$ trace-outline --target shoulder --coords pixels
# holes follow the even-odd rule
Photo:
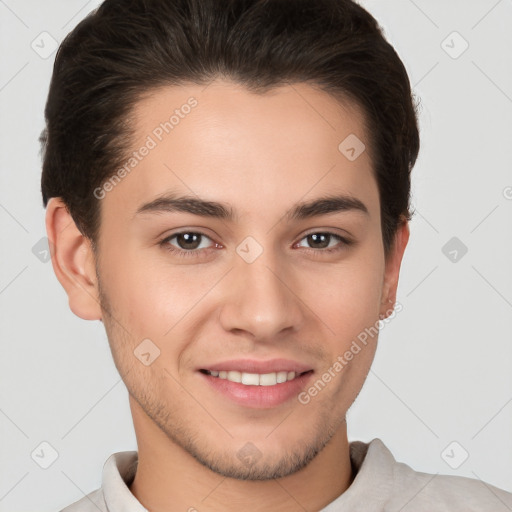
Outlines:
[[[101,488],[90,493],[74,503],[69,505],[60,511],[61,512],[108,512],[105,501],[103,493]]]
[[[405,463],[397,462],[393,459],[391,466],[391,480],[392,484],[388,506],[385,510],[396,510],[396,507],[404,512],[410,512],[414,511],[423,512],[512,512],[512,494],[480,480],[460,476],[432,474],[416,471]]]
[[[406,510],[433,510],[431,505],[435,504],[435,511],[466,512],[510,512],[512,508],[512,494],[482,481],[465,477],[457,476],[424,473],[415,471],[405,464],[397,463],[395,469],[395,487],[393,499],[396,503],[401,502]],[[405,507],[408,502],[409,508]]]
[[[512,494],[480,480],[465,477],[418,472],[404,463],[396,461],[391,452],[380,439],[376,438],[370,442],[354,441],[350,443],[350,454],[353,471],[355,475],[353,482],[343,494],[323,510],[323,512],[338,512],[342,510],[360,510],[386,512],[466,512],[512,512]]]
[[[126,451],[112,454],[106,461],[103,468],[101,487],[83,497],[60,511],[61,512],[105,512],[123,510],[137,512],[146,512],[146,509],[140,504],[129,490],[129,486],[132,481],[135,474],[138,461],[138,455],[136,451]]]

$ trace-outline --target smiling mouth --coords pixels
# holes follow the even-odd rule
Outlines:
[[[294,380],[304,375],[311,373],[314,370],[310,370],[300,373],[292,371],[281,371],[268,373],[264,374],[243,372],[234,370],[226,371],[213,371],[203,369],[199,370],[204,374],[217,378],[249,386],[272,386]]]

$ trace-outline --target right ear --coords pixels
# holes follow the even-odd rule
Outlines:
[[[75,315],[86,320],[101,320],[102,316],[95,264],[95,257],[90,240],[83,235],[77,227],[66,206],[61,198],[53,197],[48,201],[46,215],[46,229],[49,243],[52,265],[57,278],[65,290],[68,296],[70,308]]]

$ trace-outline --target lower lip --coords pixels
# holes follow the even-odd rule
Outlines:
[[[245,385],[216,377],[200,372],[201,376],[206,379],[207,383],[220,393],[239,405],[255,408],[270,408],[278,406],[297,396],[305,388],[307,383],[313,375],[312,371],[297,377],[292,380],[270,386]]]

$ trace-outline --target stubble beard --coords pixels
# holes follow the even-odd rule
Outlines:
[[[119,325],[118,315],[113,313],[112,305],[100,282],[99,274],[97,271],[98,287],[101,307],[103,312],[102,320],[106,331],[115,365],[127,388],[129,393],[145,414],[166,436],[174,444],[180,447],[201,464],[213,472],[224,477],[239,480],[255,480],[263,481],[286,477],[303,469],[326,447],[345,420],[343,415],[333,416],[331,404],[319,406],[320,412],[314,426],[308,428],[301,443],[278,454],[258,448],[258,442],[247,439],[247,443],[253,443],[259,451],[260,456],[252,463],[245,462],[242,457],[236,457],[239,449],[232,447],[223,452],[199,430],[192,425],[208,424],[211,419],[208,415],[205,421],[198,420],[187,424],[171,406],[160,399],[154,390],[161,390],[156,386],[148,383],[136,365],[136,360],[131,350],[127,351],[125,347],[132,347],[133,343],[125,329]],[[276,428],[283,429],[288,427],[297,428],[293,418],[302,414],[292,414]],[[237,441],[237,445],[243,446],[245,444]],[[133,356],[131,362],[125,358]],[[114,347],[122,347],[118,352]],[[163,389],[162,396],[166,394]]]

